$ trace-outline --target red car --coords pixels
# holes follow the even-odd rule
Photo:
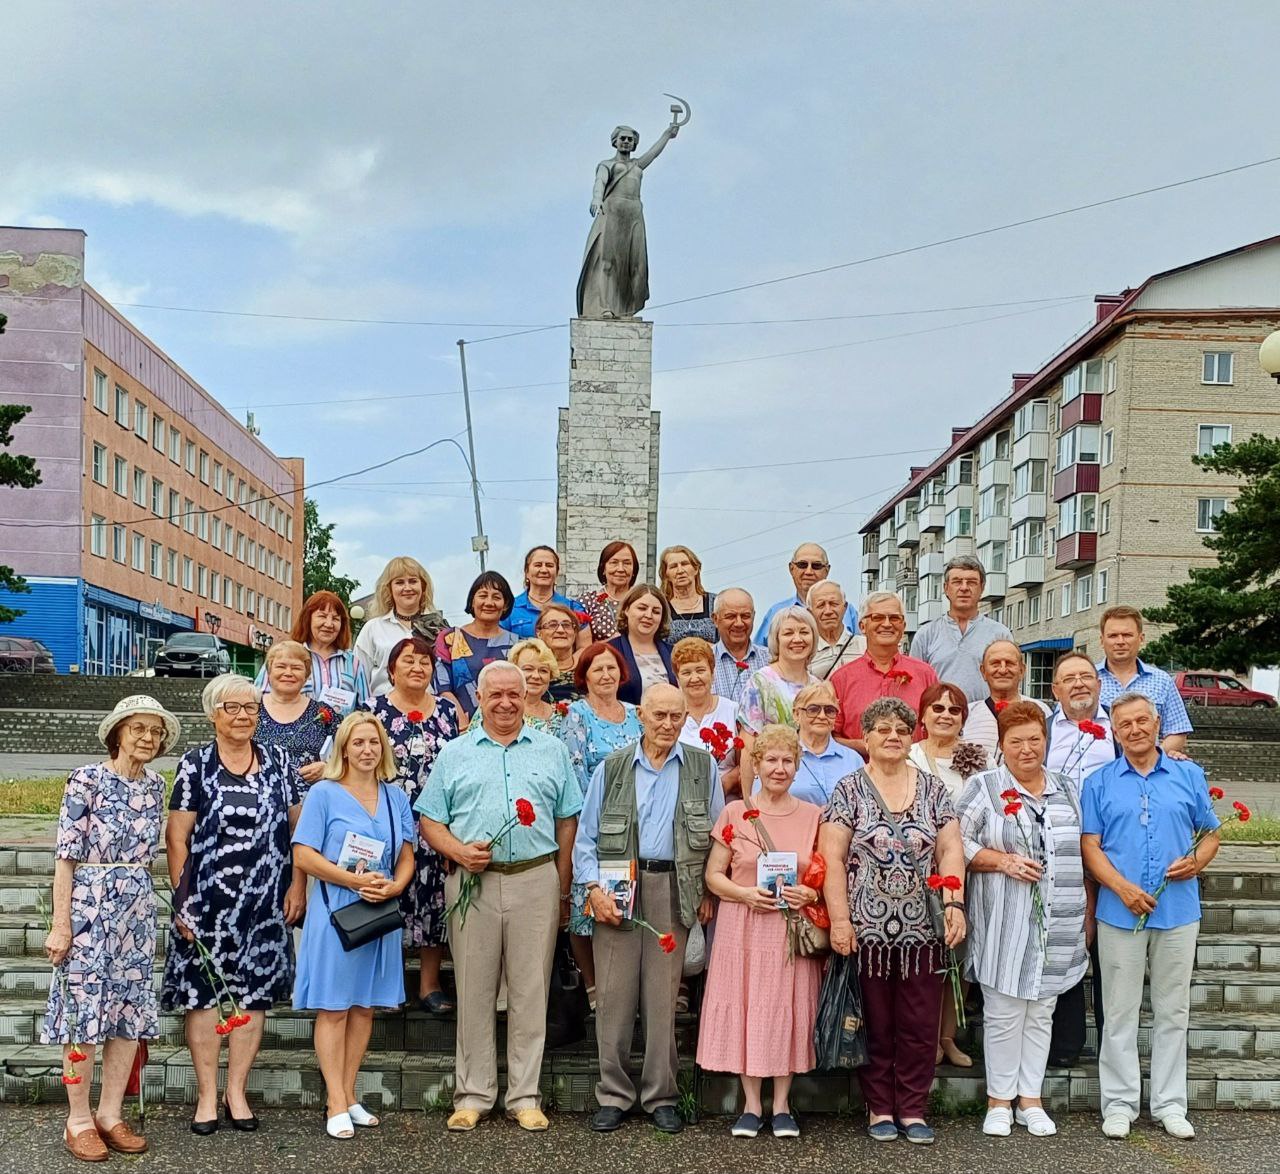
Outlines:
[[[1220,673],[1204,671],[1189,671],[1173,674],[1179,694],[1187,704],[1260,708],[1277,708],[1277,700],[1269,694],[1250,689],[1232,676]]]

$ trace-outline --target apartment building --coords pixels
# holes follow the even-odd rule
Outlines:
[[[1045,698],[1054,657],[1073,646],[1099,656],[1098,619],[1105,607],[1122,602],[1142,609],[1164,601],[1166,587],[1213,557],[1201,542],[1238,490],[1238,482],[1198,470],[1191,458],[1225,442],[1280,430],[1280,397],[1256,359],[1259,343],[1280,325],[1280,236],[1151,276],[1136,288],[1095,298],[1095,323],[1037,372],[1013,375],[1011,392],[972,427],[953,429],[949,446],[930,464],[911,469],[907,482],[863,527],[862,569],[867,587],[900,591],[907,609],[909,632],[946,611],[941,572],[950,557],[976,553],[988,572],[982,608],[1012,628],[1028,659],[1031,692]]]
[[[29,490],[0,489],[0,560],[26,577],[32,593],[2,597],[25,613],[0,631],[41,639],[51,648],[59,671],[117,675],[147,665],[156,647],[175,631],[214,631],[230,645],[237,668],[252,668],[272,641],[286,636],[302,599],[303,461],[277,457],[151,341],[83,281],[84,235],[80,230],[0,228],[0,309],[10,320],[0,343],[0,399],[33,406],[16,430],[13,451],[34,456],[43,476],[40,486]]]

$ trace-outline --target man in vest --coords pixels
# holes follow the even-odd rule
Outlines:
[[[646,689],[638,712],[643,731],[640,743],[613,752],[596,769],[588,785],[574,846],[574,879],[588,888],[588,908],[595,921],[596,1020],[600,1073],[595,1095],[601,1107],[590,1122],[596,1132],[615,1131],[638,1101],[658,1131],[679,1133],[675,1009],[688,933],[696,920],[705,925],[714,909],[705,887],[704,871],[711,844],[710,831],[725,801],[712,755],[678,741],[687,713],[682,693],[674,686],[659,683]],[[626,1069],[638,1010],[644,1025],[644,1058],[639,1091]],[[631,892],[615,895],[614,878],[631,865]]]

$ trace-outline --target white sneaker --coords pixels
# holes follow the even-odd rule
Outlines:
[[[1175,1138],[1183,1140],[1190,1140],[1195,1138],[1195,1129],[1183,1114],[1173,1113],[1160,1118],[1160,1122],[1167,1134]]]
[[[1101,1129],[1105,1137],[1112,1139],[1123,1139],[1129,1137],[1131,1123],[1127,1115],[1122,1113],[1113,1113],[1105,1118]]]
[[[1015,1111],[1015,1119],[1018,1125],[1025,1127],[1030,1135],[1040,1137],[1054,1136],[1057,1131],[1055,1123],[1041,1106],[1024,1109],[1020,1108]]]
[[[988,1109],[983,1123],[982,1130],[985,1135],[992,1136],[1007,1137],[1011,1135],[1012,1111],[1007,1107],[995,1106]]]

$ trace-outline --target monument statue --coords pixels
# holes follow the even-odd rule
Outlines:
[[[617,126],[610,137],[616,156],[598,164],[590,209],[593,217],[577,287],[577,311],[579,318],[633,318],[645,305],[649,296],[647,243],[640,191],[644,169],[652,163],[690,118],[689,104],[670,94],[679,105],[671,105],[672,122],[648,151],[633,158],[639,142],[638,132],[626,125]]]

